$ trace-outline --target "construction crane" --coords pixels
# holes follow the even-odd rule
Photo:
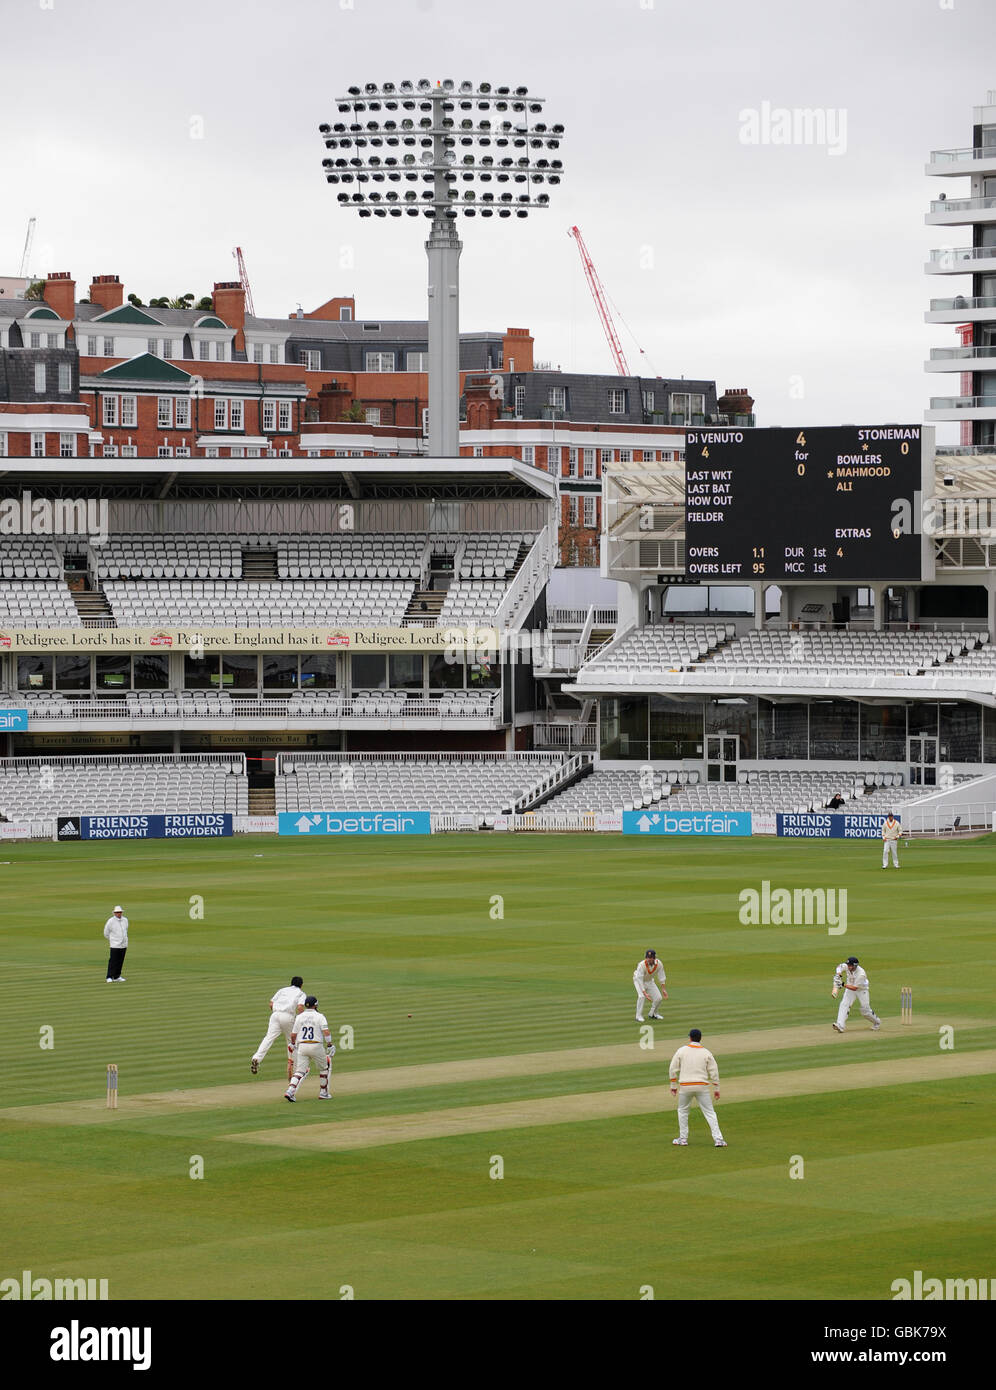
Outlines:
[[[253,303],[251,288],[244,258],[241,247],[236,247],[233,252],[238,264],[240,282],[245,293],[245,303],[249,314],[255,317],[255,311]]]
[[[19,278],[26,278],[28,274],[28,270],[29,258],[33,241],[36,223],[36,218],[32,216],[29,220],[19,273]]]
[[[576,240],[585,274],[601,320],[619,375],[629,377],[631,373],[609,310],[605,293],[578,226],[572,226],[567,234]]]

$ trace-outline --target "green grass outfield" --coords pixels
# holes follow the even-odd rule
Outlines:
[[[0,846],[1,1057],[0,1206],[5,1234],[0,1277],[108,1278],[111,1299],[299,1299],[288,1273],[297,1254],[317,1256],[323,1299],[348,1286],[358,1299],[638,1299],[648,1285],[657,1299],[883,1299],[903,1276],[989,1277],[996,1194],[996,1026],[993,888],[996,839],[917,844],[902,852],[903,870],[882,872],[877,842],[628,839],[616,836],[470,836],[409,840],[233,840]],[[314,1075],[287,1106],[280,1044],[252,1078],[248,1061],[266,1027],[269,995],[299,972],[338,1034],[348,1024],[356,1044],[336,1056],[333,1102],[319,1103]],[[723,1082],[718,1111],[729,1148],[714,1149],[702,1116],[692,1111],[690,1147],[679,1150],[666,1064],[693,1025],[716,1053]],[[847,889],[847,934],[830,936],[825,926],[741,926],[738,894],[766,879],[773,887]],[[832,1032],[831,970],[850,953],[861,957],[884,1028],[873,1034],[855,1010],[844,1038]],[[650,945],[663,957],[670,997],[651,1050],[639,1047],[631,972]],[[106,985],[103,923],[118,901],[132,922],[124,985]],[[104,1107],[106,1063],[120,1065],[120,1108]],[[899,1024],[900,985],[914,986],[914,1027]],[[953,1049],[941,1049],[942,1027],[953,1027]]]

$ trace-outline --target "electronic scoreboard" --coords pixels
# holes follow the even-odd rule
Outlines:
[[[920,580],[922,576],[921,534],[908,520],[918,511],[924,475],[922,426],[886,425],[756,429],[689,429],[685,437],[685,573],[689,580],[729,582],[803,580],[829,581]]]

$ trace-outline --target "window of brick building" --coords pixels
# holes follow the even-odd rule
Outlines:
[[[76,433],[64,432],[60,434],[60,457],[65,458],[72,458],[76,457]]]
[[[31,451],[32,457],[45,457],[45,436],[44,432],[32,432],[31,439]]]
[[[278,404],[278,429],[282,432],[289,432],[292,427],[292,403],[289,401],[280,401]]]
[[[264,401],[262,405],[262,428],[264,432],[273,432],[276,428],[276,402],[272,401]]]
[[[244,427],[244,402],[240,399],[232,399],[230,402],[230,428],[233,430],[242,430]]]
[[[113,396],[104,396],[102,402],[102,423],[105,427],[118,425],[118,398]]]
[[[178,397],[175,401],[175,422],[178,429],[190,428],[191,420],[191,403],[189,397]]]
[[[46,367],[44,363],[35,363],[34,370],[34,388],[35,394],[43,395],[46,391]]]
[[[72,388],[72,369],[70,365],[66,363],[60,363],[58,369],[58,390],[60,394],[67,394],[71,392]]]
[[[214,429],[226,429],[228,420],[228,403],[226,399],[216,399],[214,402]]]
[[[173,425],[173,400],[169,397],[159,397],[158,402],[157,425],[159,429],[171,429]]]

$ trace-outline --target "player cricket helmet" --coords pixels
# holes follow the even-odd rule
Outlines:
[[[656,950],[650,949],[645,952],[645,959],[656,959]]]
[[[852,956],[852,957],[847,958],[846,964],[850,966],[856,965],[860,964],[858,958]]]
[[[312,1008],[318,1003],[317,997],[313,995],[307,995],[305,1001],[305,1006],[308,1008]]]

